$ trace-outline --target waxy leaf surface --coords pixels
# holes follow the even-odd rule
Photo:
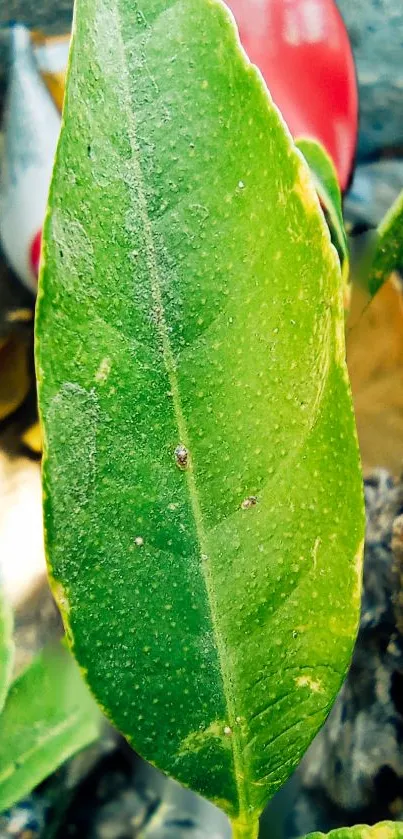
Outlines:
[[[307,167],[271,101],[262,80],[241,49],[232,17],[221,2],[148,0],[77,0],[63,125],[50,195],[37,314],[37,368],[44,433],[44,480],[47,551],[52,577],[74,652],[104,710],[144,757],[222,807],[232,819],[235,837],[255,837],[260,809],[293,769],[326,716],[348,665],[358,618],[363,527],[361,478],[346,367],[340,269]]]

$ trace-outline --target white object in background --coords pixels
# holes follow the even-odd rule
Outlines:
[[[36,277],[31,258],[31,249],[41,230],[46,209],[47,197],[60,127],[60,116],[49,92],[38,70],[33,51],[29,30],[20,24],[10,28],[11,46],[11,59],[10,78],[3,126],[4,142],[0,181],[0,239],[5,255],[14,271],[31,291],[36,291]]]
[[[0,451],[0,579],[7,598],[14,608],[19,606],[45,578],[46,568],[43,539],[41,478],[39,464],[22,457],[14,458]]]
[[[70,42],[69,36],[61,36],[56,38],[47,38],[45,43],[34,43],[34,56],[41,73],[60,74],[64,74],[67,66]]]

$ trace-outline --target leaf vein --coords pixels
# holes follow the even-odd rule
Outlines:
[[[170,383],[174,411],[181,443],[190,449],[190,461],[186,474],[193,516],[201,554],[208,554],[207,540],[193,466],[191,462],[191,449],[186,421],[182,407],[174,356],[170,342],[168,329],[165,318],[162,292],[152,226],[147,205],[146,193],[140,159],[140,149],[138,144],[135,119],[131,105],[130,79],[120,16],[119,1],[115,0],[113,7],[115,14],[116,47],[118,51],[122,71],[121,80],[125,95],[122,103],[127,115],[127,129],[132,151],[132,161],[136,192],[135,199],[136,207],[140,209],[140,216],[143,225],[146,255],[150,279],[151,291],[157,313],[156,321],[159,329],[165,366]],[[215,638],[224,694],[231,724],[236,719],[236,713],[231,688],[231,680],[225,664],[226,657],[224,646],[219,628],[219,612],[216,601],[211,573],[207,563],[201,563],[211,619],[215,632]],[[240,733],[233,724],[232,747],[232,755],[238,787],[239,805],[241,811],[248,811],[248,788],[245,778],[246,768],[244,764]]]

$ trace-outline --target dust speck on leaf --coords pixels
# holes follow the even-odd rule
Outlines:
[[[317,562],[317,555],[319,548],[321,544],[321,540],[319,536],[315,541],[315,543],[313,549],[312,556],[313,564],[314,568],[316,568]]]
[[[309,688],[312,692],[317,693],[322,690],[322,685],[320,681],[316,680],[309,676],[301,676],[296,678],[296,685],[299,687],[305,687]]]
[[[100,383],[105,382],[109,375],[111,368],[111,362],[110,358],[106,357],[101,360],[95,376],[95,380]]]

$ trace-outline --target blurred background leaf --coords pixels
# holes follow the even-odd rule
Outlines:
[[[101,716],[83,681],[80,671],[70,653],[61,645],[53,645],[44,650],[22,674],[12,684],[3,712],[0,716],[0,811],[5,809],[21,798],[69,757],[97,738],[100,728]]]

